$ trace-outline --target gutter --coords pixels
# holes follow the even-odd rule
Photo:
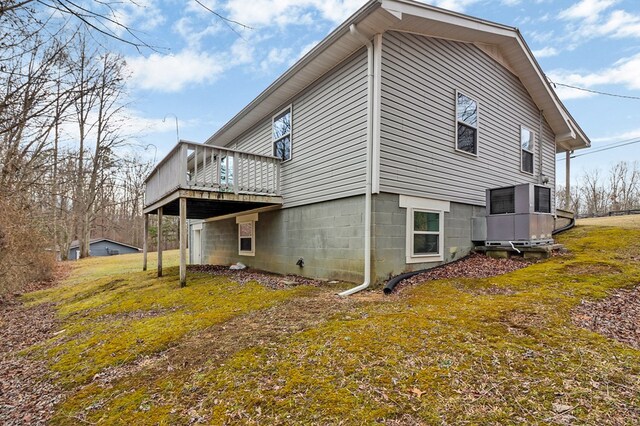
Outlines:
[[[373,126],[374,122],[373,117],[374,89],[374,46],[372,42],[358,30],[356,24],[351,24],[349,28],[351,34],[364,44],[367,48],[368,65],[367,76],[368,83],[367,96],[367,124],[366,147],[366,180],[365,195],[364,218],[364,279],[363,283],[355,287],[342,292],[337,295],[341,296],[348,296],[365,289],[370,286],[371,278],[371,227],[372,205],[372,163],[373,141]]]

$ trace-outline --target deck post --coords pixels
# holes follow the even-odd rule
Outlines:
[[[148,261],[148,245],[149,223],[149,216],[148,214],[144,214],[144,221],[143,244],[143,271],[147,271]]]
[[[162,278],[162,246],[163,240],[162,236],[163,232],[162,233],[163,225],[163,207],[159,207],[157,213],[158,221],[157,226],[158,224],[157,235],[157,272],[158,270],[157,276]]]
[[[179,201],[179,234],[180,256],[180,286],[185,288],[186,284],[186,263],[187,229],[187,224],[186,220],[187,212],[187,198],[180,198]]]

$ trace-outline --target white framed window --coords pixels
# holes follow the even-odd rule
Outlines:
[[[238,254],[245,256],[255,256],[255,244],[256,240],[255,235],[255,223],[258,219],[258,213],[254,214],[236,217],[236,222],[238,226]]]
[[[406,232],[406,263],[422,263],[444,261],[444,214],[450,210],[450,202],[400,195],[400,207],[407,209]]]
[[[526,173],[533,174],[534,172],[534,159],[535,133],[531,130],[524,126],[520,126],[520,136],[521,158],[521,171]]]
[[[273,116],[272,123],[273,156],[277,157],[285,161],[291,160],[292,150],[292,107],[290,106]]]
[[[479,105],[477,101],[466,95],[456,90],[456,125],[455,148],[458,151],[476,156],[478,155],[479,111]]]

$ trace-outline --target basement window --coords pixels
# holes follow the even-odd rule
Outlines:
[[[238,226],[238,249],[239,255],[248,256],[255,256],[255,223],[258,219],[257,214],[253,214],[249,215],[241,216],[236,217],[236,222]]]
[[[440,212],[417,210],[413,209],[412,244],[412,257],[425,256],[438,256],[441,252],[440,236],[441,230],[440,220],[441,216]]]
[[[400,195],[399,206],[407,209],[406,244],[406,263],[421,263],[443,261],[444,245],[444,214],[450,210],[450,202]]]
[[[534,153],[535,133],[529,129],[521,125],[520,139],[521,151],[521,171],[532,174],[534,173]]]
[[[456,150],[474,155],[478,154],[478,131],[479,111],[477,101],[461,93],[456,91],[456,120],[457,124],[456,139]]]
[[[283,161],[287,161],[291,159],[291,152],[292,145],[291,141],[292,123],[291,105],[289,107],[277,114],[273,118],[272,125],[273,155],[279,158]]]

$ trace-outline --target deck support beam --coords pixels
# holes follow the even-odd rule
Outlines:
[[[179,198],[179,239],[180,261],[180,265],[179,269],[180,273],[180,286],[185,288],[186,284],[186,260],[187,238],[187,198]]]
[[[162,251],[163,237],[162,239],[163,231],[162,233],[163,227],[163,209],[161,206],[157,211],[157,218],[158,218],[157,222],[158,227],[157,232],[157,242],[158,246],[157,247],[157,276],[162,278]]]
[[[149,216],[148,214],[144,214],[144,221],[143,244],[143,271],[147,271],[148,261],[148,246],[149,224]]]

